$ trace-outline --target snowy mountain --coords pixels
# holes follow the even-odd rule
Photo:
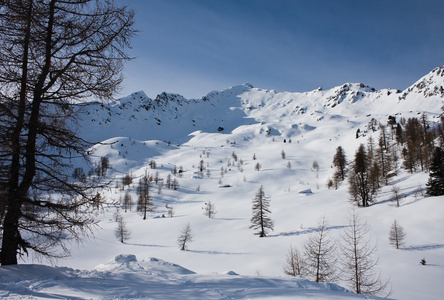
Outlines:
[[[375,114],[381,117],[379,121],[385,124],[387,115],[399,115],[407,117],[413,112],[430,112],[433,119],[439,115],[444,96],[444,67],[438,67],[403,92],[389,89],[376,90],[361,83],[349,83],[327,90],[320,88],[310,92],[298,93],[278,92],[256,88],[248,83],[220,91],[214,91],[199,99],[188,99],[176,94],[162,93],[154,99],[148,98],[142,90],[107,104],[98,103],[88,108],[83,119],[83,137],[99,141],[118,136],[128,136],[130,132],[132,138],[143,140],[165,140],[176,144],[187,141],[190,133],[199,130],[210,133],[229,133],[240,126],[263,122],[275,128],[281,136],[298,134],[298,132],[278,125],[283,124],[291,126],[303,122],[311,123],[315,121],[340,117],[345,118],[355,118]]]
[[[368,142],[369,136],[377,141],[381,131],[379,124],[387,125],[388,119],[400,121],[426,113],[431,127],[439,122],[444,99],[444,68],[440,66],[403,91],[389,89],[377,90],[359,83],[349,83],[327,90],[319,89],[301,93],[279,92],[257,88],[248,83],[208,94],[200,99],[186,99],[180,95],[163,93],[152,100],[141,91],[108,103],[95,103],[85,108],[81,116],[80,134],[87,140],[100,142],[90,149],[92,161],[98,163],[102,157],[108,156],[111,166],[104,180],[114,179],[109,188],[100,192],[108,204],[96,214],[100,222],[93,236],[80,247],[72,246],[72,258],[55,262],[57,267],[24,265],[2,268],[0,295],[14,299],[76,298],[110,299],[114,298],[193,299],[378,299],[349,292],[347,282],[339,279],[333,284],[317,284],[302,278],[285,277],[282,268],[290,245],[302,250],[308,236],[316,232],[319,218],[325,216],[329,222],[329,231],[339,244],[351,209],[347,183],[342,183],[337,190],[328,188],[326,184],[333,174],[332,160],[338,145],[344,148],[348,161],[352,161],[357,147]],[[369,223],[371,242],[377,243],[379,262],[377,269],[384,278],[390,278],[393,299],[441,299],[444,274],[444,197],[426,197],[424,190],[428,176],[426,172],[409,173],[398,163],[387,185],[381,188],[373,205],[357,210],[361,218]],[[146,173],[166,183],[168,176],[177,179],[179,186],[176,190],[152,182],[151,193],[156,208],[145,221],[135,207],[125,212],[121,201],[127,191],[137,203],[137,182]],[[274,229],[266,238],[259,238],[250,227],[251,202],[261,185],[270,199]],[[407,235],[405,247],[397,250],[388,243],[388,231],[394,219],[403,225]],[[131,231],[131,238],[122,244],[114,235],[116,210],[120,212]],[[190,224],[195,238],[187,251],[180,251],[176,240],[185,224]],[[400,207],[394,207],[392,199],[393,186],[398,186],[403,196]],[[203,209],[210,200],[215,205],[216,214],[212,219],[203,215]],[[133,178],[133,184],[122,189],[121,178],[129,173]],[[428,262],[425,266],[418,264],[423,257]],[[33,264],[33,256],[24,261]]]

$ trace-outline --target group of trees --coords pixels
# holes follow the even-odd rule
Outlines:
[[[372,243],[368,234],[369,228],[366,223],[361,221],[357,213],[353,209],[349,219],[349,223],[342,232],[339,244],[330,235],[330,229],[326,218],[322,217],[315,232],[308,236],[302,254],[297,248],[290,246],[283,269],[284,273],[291,276],[301,275],[315,282],[337,282],[341,280],[347,284],[351,290],[361,294],[382,295],[388,295],[388,280],[382,279],[381,275],[376,268],[378,262],[376,244]]]
[[[69,251],[63,244],[69,238],[77,239],[91,228],[95,221],[88,212],[95,201],[94,184],[70,180],[73,172],[73,159],[86,156],[86,150],[90,145],[77,135],[76,118],[86,99],[110,99],[122,80],[121,73],[123,62],[129,58],[125,52],[134,33],[134,13],[123,7],[116,6],[113,1],[89,0],[66,1],[58,0],[39,1],[35,0],[5,0],[1,2],[0,17],[0,204],[1,242],[0,260],[2,265],[17,264],[17,257],[32,251],[51,257],[64,257]]]
[[[443,145],[442,133],[443,123],[432,127],[424,112],[420,118],[410,118],[406,120],[402,119],[399,124],[394,117],[390,118],[388,128],[384,125],[377,126],[373,118],[369,126],[373,131],[379,130],[379,135],[376,144],[372,136],[368,137],[367,145],[361,144],[356,151],[352,161],[348,162],[343,148],[339,146],[333,158],[334,171],[333,180],[329,180],[328,187],[335,185],[337,189],[339,185],[348,175],[349,193],[352,201],[358,205],[365,207],[373,203],[380,187],[387,184],[390,177],[396,174],[399,164],[399,158],[403,157],[403,167],[413,173],[417,171],[430,171],[430,176],[427,186],[427,194],[432,195],[444,195],[444,174],[443,170],[444,162],[444,151],[442,146],[435,146],[435,141],[440,140]],[[399,207],[399,195],[394,186],[393,190]]]

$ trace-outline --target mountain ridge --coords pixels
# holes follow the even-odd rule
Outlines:
[[[327,115],[340,115],[346,118],[350,118],[364,110],[369,114],[380,113],[381,102],[388,109],[387,114],[407,114],[414,111],[437,111],[436,108],[442,106],[444,101],[444,65],[434,69],[403,91],[388,89],[377,90],[361,83],[348,83],[325,90],[321,88],[307,92],[279,92],[257,88],[248,83],[233,86],[221,91],[212,91],[199,99],[187,99],[178,94],[164,92],[153,98],[148,97],[142,90],[108,103],[95,102],[83,113],[81,122],[83,126],[82,135],[88,139],[98,141],[118,136],[124,136],[126,131],[137,132],[135,139],[153,139],[164,140],[164,130],[178,132],[170,137],[172,143],[181,143],[187,140],[188,134],[197,130],[208,132],[230,132],[239,126],[264,122],[293,124],[310,121],[306,118],[300,118],[304,114],[314,116],[316,121],[320,121]],[[113,136],[91,134],[91,128],[96,128],[105,133],[113,132]],[[147,129],[143,132],[135,129],[142,126]]]

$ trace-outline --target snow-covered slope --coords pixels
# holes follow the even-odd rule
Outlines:
[[[107,155],[112,165],[105,180],[115,179],[108,189],[101,191],[108,204],[97,214],[100,224],[93,238],[86,240],[81,247],[72,247],[72,258],[58,261],[57,265],[94,271],[85,271],[33,266],[3,267],[0,276],[13,278],[0,286],[4,296],[30,295],[34,297],[101,298],[214,298],[219,299],[254,298],[343,299],[359,297],[334,285],[314,284],[300,278],[283,278],[282,268],[290,244],[302,250],[308,235],[315,232],[319,217],[326,216],[330,222],[329,231],[339,244],[351,208],[346,182],[336,190],[326,188],[327,181],[332,175],[332,159],[337,147],[342,145],[350,161],[360,143],[366,144],[369,136],[377,140],[380,132],[368,129],[370,120],[386,125],[389,116],[407,119],[426,111],[432,126],[438,122],[444,100],[442,90],[444,67],[439,67],[404,91],[387,89],[378,91],[359,83],[349,83],[327,90],[320,89],[302,93],[279,92],[261,89],[245,84],[210,93],[201,99],[185,99],[181,96],[164,93],[151,100],[142,91],[106,104],[95,104],[86,108],[82,117],[81,136],[94,141],[106,141],[91,148],[91,157],[94,162]],[[378,244],[379,268],[384,279],[390,277],[393,292],[392,297],[398,299],[442,299],[444,272],[444,197],[426,197],[423,192],[428,174],[422,173],[410,174],[398,167],[397,174],[377,195],[377,203],[368,208],[358,209],[359,216],[369,224],[372,241]],[[145,221],[135,208],[125,213],[118,204],[127,190],[131,193],[133,201],[137,201],[136,190],[138,179],[146,173],[166,179],[175,167],[182,170],[176,177],[180,185],[177,190],[160,188],[153,183],[150,191],[157,209]],[[261,185],[270,198],[274,230],[265,238],[258,238],[250,228],[251,201]],[[395,217],[407,232],[406,247],[396,250],[388,242],[388,231]],[[116,210],[120,211],[132,233],[130,239],[121,244],[114,236]],[[176,241],[180,231],[188,222],[193,230],[194,240],[187,251],[180,251]],[[404,196],[399,209],[392,205],[392,188],[396,184]],[[132,174],[134,184],[123,191],[116,185],[125,174]],[[211,220],[202,214],[202,208],[210,201],[215,205],[217,213]],[[152,257],[158,258],[138,261],[132,256],[115,257],[123,253],[129,253],[139,258]],[[202,160],[205,167],[204,172],[198,172],[197,168]],[[37,275],[31,278],[21,275],[21,271]],[[318,172],[312,168],[314,160],[320,165]],[[156,170],[148,167],[153,159],[157,165]],[[175,212],[172,218],[167,216],[171,206]],[[418,263],[423,257],[427,260],[426,267]],[[338,285],[348,287],[346,282],[337,280]],[[108,261],[112,263],[96,267]],[[357,128],[361,134],[356,138]],[[25,261],[32,262],[32,256]]]

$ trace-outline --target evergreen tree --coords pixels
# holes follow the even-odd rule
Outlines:
[[[254,233],[260,237],[265,237],[268,229],[273,230],[274,224],[270,217],[268,216],[271,212],[270,207],[270,198],[265,195],[262,185],[256,194],[256,195],[253,201],[252,209],[253,213],[251,220],[252,225],[249,227],[255,229],[259,229],[259,231]]]
[[[402,146],[404,143],[404,132],[402,127],[400,123],[398,123],[396,127],[395,133],[396,135],[396,142]]]
[[[355,157],[349,178],[349,192],[351,196],[352,201],[356,201],[358,206],[368,207],[373,200],[373,196],[376,191],[373,187],[371,183],[369,167],[369,163],[365,147],[362,143],[355,154]]]
[[[100,165],[100,175],[98,176],[102,176],[105,177],[107,172],[110,167],[111,169],[110,161],[109,163],[109,158],[106,156],[102,157],[101,156]]]
[[[334,177],[336,180],[336,178],[342,181],[345,179],[346,173],[346,169],[347,161],[345,153],[342,147],[338,146],[336,150],[336,152],[333,159],[333,165],[334,165],[336,169]]]
[[[444,151],[441,147],[436,147],[433,153],[431,162],[430,167],[429,178],[427,184],[427,194],[431,196],[435,196],[444,195]]]

